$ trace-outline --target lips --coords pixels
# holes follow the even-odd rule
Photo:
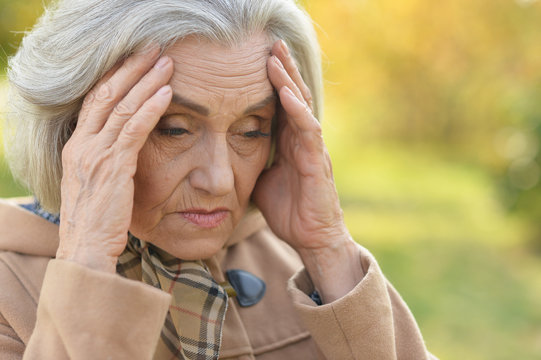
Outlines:
[[[210,211],[203,209],[190,209],[180,212],[180,214],[184,219],[193,224],[200,227],[204,228],[209,229],[217,227],[222,224],[229,214],[229,210],[220,208],[221,209],[214,209]]]

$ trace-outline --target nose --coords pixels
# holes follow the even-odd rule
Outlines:
[[[229,150],[226,139],[221,137],[206,142],[198,149],[200,158],[199,163],[191,172],[189,180],[192,187],[213,196],[224,196],[230,193],[234,188],[234,175]]]

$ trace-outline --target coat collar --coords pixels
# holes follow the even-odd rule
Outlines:
[[[33,198],[12,198],[10,199],[0,199],[0,251],[9,251],[38,256],[54,257],[56,253],[59,243],[58,226],[21,207],[20,204],[33,202]],[[251,208],[238,224],[233,233],[226,243],[224,247],[229,247],[248,237],[259,230],[265,227],[266,223],[260,211],[255,208]]]

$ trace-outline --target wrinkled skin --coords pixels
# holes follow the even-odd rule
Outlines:
[[[327,303],[345,295],[358,282],[361,271],[356,248],[344,224],[332,175],[330,159],[322,138],[320,125],[312,114],[310,94],[282,40],[272,44],[265,35],[253,37],[232,49],[194,38],[180,40],[158,59],[158,48],[136,54],[111,70],[86,96],[74,133],[64,148],[60,240],[57,256],[99,270],[114,272],[117,259],[126,245],[128,231],[180,258],[197,259],[212,257],[222,247],[244,214],[251,198],[262,212],[273,232],[286,241],[299,253],[314,283]],[[264,170],[269,155],[271,142],[271,120],[276,116],[278,121],[276,158],[272,166]]]

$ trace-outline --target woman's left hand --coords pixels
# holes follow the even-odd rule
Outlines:
[[[304,82],[284,42],[280,40],[274,44],[267,66],[269,79],[279,94],[281,105],[278,111],[278,127],[276,136],[276,152],[273,165],[262,173],[254,189],[253,200],[265,217],[270,227],[276,235],[290,244],[300,255],[316,287],[326,302],[332,301],[346,294],[356,285],[362,276],[358,251],[346,228],[333,178],[330,157],[323,141],[321,125],[313,115],[310,90]]]

